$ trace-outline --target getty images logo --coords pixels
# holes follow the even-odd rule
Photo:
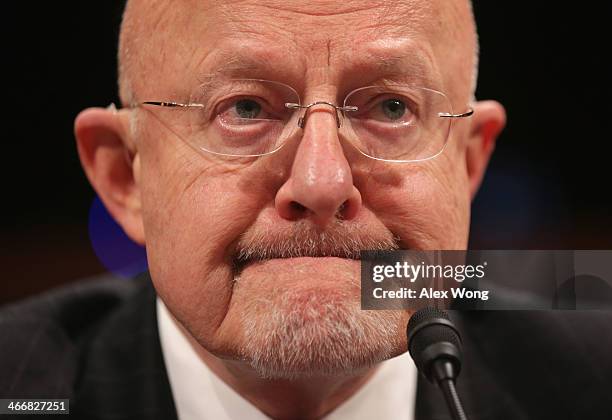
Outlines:
[[[476,265],[466,264],[444,264],[429,264],[422,261],[417,264],[413,264],[406,261],[402,262],[398,261],[393,264],[381,264],[372,266],[372,281],[379,283],[387,279],[401,279],[413,283],[418,279],[452,279],[460,283],[468,279],[481,279],[485,277],[485,269],[487,265],[486,261],[481,264]]]

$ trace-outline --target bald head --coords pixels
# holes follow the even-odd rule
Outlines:
[[[178,3],[165,0],[128,0],[122,21],[119,50],[119,84],[120,96],[124,105],[148,95],[159,95],[155,88],[167,74],[175,76],[179,74],[183,79],[200,77],[201,71],[197,66],[191,70],[187,67],[219,45],[224,33],[230,36],[242,28],[246,31],[242,36],[243,45],[268,34],[267,42],[275,45],[280,39],[297,42],[311,36],[315,41],[312,46],[320,48],[336,44],[339,51],[360,54],[354,47],[353,39],[375,41],[380,35],[382,44],[389,42],[382,37],[425,39],[432,45],[434,53],[444,56],[439,70],[447,77],[445,89],[451,93],[458,84],[472,96],[476,85],[478,61],[478,43],[471,2],[467,0],[447,1],[434,1],[410,0],[396,3],[367,1],[345,3],[326,0],[287,3],[274,0],[263,2],[236,1],[214,2],[195,0]],[[308,61],[308,57],[294,57],[298,60]],[[196,74],[186,74],[193,70]]]

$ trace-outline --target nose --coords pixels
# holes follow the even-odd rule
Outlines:
[[[295,221],[302,219],[308,219],[323,228],[334,219],[350,220],[356,217],[361,206],[361,195],[353,183],[352,171],[339,141],[336,110],[326,105],[318,105],[309,110],[309,114],[304,127],[302,139],[297,148],[289,177],[276,194],[275,203],[278,214],[286,220]]]

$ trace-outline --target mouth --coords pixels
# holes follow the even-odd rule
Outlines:
[[[259,294],[266,290],[270,295],[282,294],[288,291],[295,293],[321,293],[331,296],[345,295],[350,289],[354,293],[355,287],[359,282],[361,267],[360,260],[355,258],[348,258],[332,256],[301,257],[288,257],[250,260],[245,263],[233,278],[233,287],[240,284],[240,291],[249,290],[249,287],[256,287]]]
[[[337,252],[335,253],[314,253],[310,255],[271,255],[266,257],[258,256],[253,256],[247,257],[238,255],[233,261],[233,270],[235,276],[239,276],[245,268],[250,266],[264,263],[273,260],[282,260],[287,264],[297,263],[305,261],[317,261],[329,263],[335,260],[340,261],[345,260],[361,261],[360,253],[350,252]]]
[[[323,272],[333,271],[350,266],[355,269],[356,262],[361,261],[362,251],[388,251],[400,248],[401,239],[384,226],[351,224],[337,222],[323,231],[314,227],[308,221],[300,221],[290,225],[269,226],[257,229],[251,228],[246,231],[227,249],[235,278],[249,267],[257,267],[257,271],[274,270],[288,274],[298,268],[308,270],[304,265],[319,269]]]

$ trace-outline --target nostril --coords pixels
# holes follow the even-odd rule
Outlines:
[[[306,211],[306,207],[299,203],[295,201],[291,201],[290,206],[291,206],[291,210],[296,213],[302,213]]]
[[[361,206],[361,200],[359,196],[355,196],[346,200],[339,206],[336,217],[341,220],[350,220],[356,217],[358,213]]]
[[[346,200],[338,207],[337,216],[340,220],[346,219],[345,218],[345,211],[348,205],[348,200]]]

